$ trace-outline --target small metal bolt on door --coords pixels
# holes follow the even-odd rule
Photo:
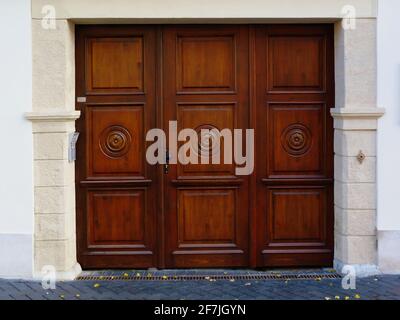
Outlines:
[[[164,174],[168,174],[169,172],[169,166],[170,156],[168,150],[166,152],[166,160],[164,166]]]

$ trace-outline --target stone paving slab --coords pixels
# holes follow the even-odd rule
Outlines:
[[[80,281],[58,282],[55,290],[44,290],[40,282],[16,280],[0,280],[0,300],[108,300],[215,300],[400,300],[400,276],[377,276],[357,280],[357,290],[346,290],[341,287],[342,279],[283,280],[249,281],[233,280],[195,281]],[[163,270],[163,275],[167,271]]]

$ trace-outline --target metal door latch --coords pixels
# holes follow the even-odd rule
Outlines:
[[[164,174],[168,174],[169,172],[169,166],[170,156],[168,150],[166,152],[166,160],[164,166]]]
[[[79,132],[72,132],[74,133],[70,133],[69,138],[68,157],[68,161],[71,162],[75,161],[76,159],[76,144],[78,140],[79,136]]]

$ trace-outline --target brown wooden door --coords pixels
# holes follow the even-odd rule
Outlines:
[[[156,33],[154,27],[122,26],[78,26],[76,44],[77,66],[77,97],[86,97],[86,102],[78,102],[77,107],[82,113],[76,129],[81,133],[78,145],[77,178],[76,182],[77,200],[78,259],[84,268],[145,267],[157,266],[157,215],[156,215],[158,179],[156,168],[147,164],[145,157],[146,144],[145,137],[147,130],[156,127]]]
[[[329,108],[334,105],[333,56],[333,31],[330,25],[211,25],[127,26],[77,26],[76,43],[76,90],[78,99],[77,107],[82,113],[76,128],[81,134],[78,143],[76,169],[78,260],[84,268],[135,268],[314,266],[327,266],[333,263],[333,131]],[[161,127],[168,135],[169,121],[177,121],[177,132],[187,127],[200,133],[202,129],[255,129],[255,171],[249,176],[235,175],[235,164],[170,164],[166,172],[163,165],[149,165],[145,159],[146,149],[151,143],[145,141],[147,130]]]
[[[219,130],[239,128],[244,129],[248,128],[248,77],[248,26],[175,26],[165,28],[163,36],[163,60],[164,68],[163,87],[164,127],[168,127],[169,120],[177,120],[178,131],[184,128],[194,129],[199,135],[202,128]],[[234,164],[214,164],[186,165],[178,164],[172,166],[165,178],[165,266],[170,267],[215,267],[248,265],[248,177],[236,177]]]
[[[310,25],[306,26],[276,26],[257,26],[255,33],[256,125],[257,153],[256,173],[257,193],[257,266],[316,266],[331,265],[333,257],[333,171],[332,120],[328,111],[333,105],[333,32],[331,26]]]

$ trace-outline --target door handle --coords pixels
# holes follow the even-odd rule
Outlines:
[[[170,156],[168,150],[166,152],[166,160],[164,166],[164,174],[168,174],[169,172],[169,166]]]

